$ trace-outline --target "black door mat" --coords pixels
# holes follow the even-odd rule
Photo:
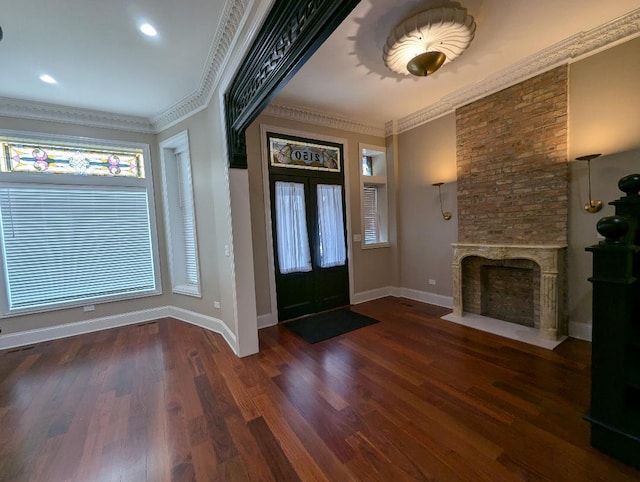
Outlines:
[[[348,309],[340,309],[332,311],[325,312],[283,323],[284,326],[308,342],[313,344],[357,329],[366,326],[378,323],[379,321],[352,311]]]

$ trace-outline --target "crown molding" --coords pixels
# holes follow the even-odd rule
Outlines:
[[[440,101],[399,119],[389,121],[381,128],[350,120],[334,114],[314,112],[299,107],[280,105],[271,105],[263,112],[274,116],[361,133],[382,136],[389,136],[407,131],[455,111],[457,108],[521,82],[563,64],[570,63],[616,45],[640,35],[640,8],[624,16],[602,25],[588,32],[581,32],[550,47],[534,54],[472,86],[463,88],[444,97]]]
[[[398,131],[397,122],[397,120],[390,120],[385,123],[384,130],[385,137],[388,137],[393,135],[397,135]]]
[[[571,63],[623,42],[640,35],[640,9],[636,9],[628,14],[598,27],[587,32],[581,32],[530,56],[515,64],[492,75],[472,86],[460,89],[443,98],[438,102],[407,116],[398,119],[397,133],[404,132],[436,119],[452,112],[457,108],[521,82],[560,65]]]
[[[87,109],[77,108],[32,101],[0,97],[0,115],[5,116],[71,124],[144,133],[154,133],[154,128],[148,119],[141,117],[122,115]]]
[[[628,14],[589,31],[579,33],[490,76],[473,86],[460,89],[444,97],[438,102],[406,116],[379,126],[356,121],[331,113],[311,111],[301,107],[272,104],[264,110],[264,114],[343,130],[381,137],[404,132],[453,112],[458,107],[516,84],[564,63],[571,63],[640,35],[640,8]],[[70,107],[33,101],[0,97],[0,115],[5,116],[72,124],[142,133],[157,133],[206,107],[219,79],[224,62],[251,0],[226,0],[221,27],[216,31],[203,72],[199,89],[150,119],[142,117],[123,115],[88,109]]]
[[[272,103],[263,110],[262,114],[326,127],[380,137],[385,137],[385,130],[384,126],[374,125],[346,118],[338,115],[324,112],[312,111],[302,107]]]
[[[190,115],[205,108],[208,104],[216,84],[219,80],[223,64],[235,35],[238,31],[247,8],[249,0],[227,0],[224,7],[223,18],[221,22],[222,28],[218,28],[212,42],[202,75],[199,89],[184,98],[161,113],[152,117],[150,121],[156,132],[160,132]]]

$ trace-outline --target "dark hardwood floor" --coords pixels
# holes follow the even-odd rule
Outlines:
[[[36,345],[26,349],[0,352],[0,481],[98,481],[317,480],[340,481],[465,480],[638,481],[640,473],[590,448],[588,423],[581,418],[588,408],[590,344],[570,339],[551,352],[439,320],[448,310],[400,298],[385,298],[353,307],[358,312],[380,319],[380,323],[311,346],[280,326],[260,330],[261,354],[239,360],[220,336],[179,321],[166,318],[149,324],[119,328]]]

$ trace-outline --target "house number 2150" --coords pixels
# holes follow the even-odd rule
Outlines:
[[[307,149],[302,150],[294,150],[292,153],[292,159],[295,161],[302,161],[306,163],[311,162],[321,162],[321,157],[319,153],[313,152]]]

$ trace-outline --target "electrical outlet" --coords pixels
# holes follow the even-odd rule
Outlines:
[[[225,244],[224,247],[224,253],[226,257],[230,256],[230,249],[228,244]]]
[[[95,305],[86,305],[84,306],[83,307],[83,311],[86,312],[90,312],[95,310]]]
[[[354,234],[353,237],[353,241],[356,242],[360,242],[361,240],[362,239],[360,234]]]
[[[219,310],[220,306],[221,306],[219,301],[214,301],[213,306],[214,304],[214,308],[218,308]]]
[[[428,281],[429,285],[436,285],[436,280],[434,279],[429,279]]]

